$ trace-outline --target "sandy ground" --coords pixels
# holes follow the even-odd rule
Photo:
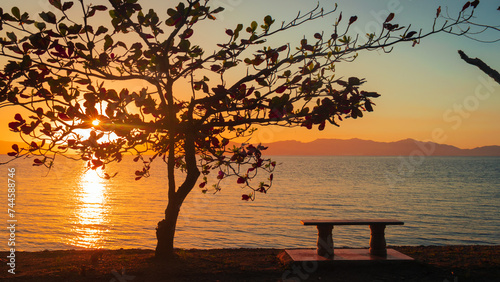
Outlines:
[[[281,263],[278,257],[283,257],[283,250],[273,249],[224,249],[202,250],[178,250],[176,259],[168,261],[159,261],[154,258],[154,250],[78,250],[31,252],[16,252],[15,274],[8,273],[8,252],[0,252],[1,269],[0,280],[8,279],[14,281],[135,281],[288,281],[436,281],[440,282],[491,281],[500,281],[500,246],[402,246],[393,248],[414,258],[415,262],[395,263],[347,263],[328,265]]]

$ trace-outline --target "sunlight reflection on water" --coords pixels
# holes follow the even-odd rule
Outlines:
[[[99,176],[98,171],[82,168],[81,174],[78,178],[78,189],[75,194],[76,204],[77,208],[75,209],[74,214],[71,218],[71,232],[75,237],[68,239],[68,244],[78,247],[89,248],[102,248],[105,244],[105,237],[109,230],[107,227],[109,222],[109,214],[110,210],[107,204],[107,197],[108,187],[104,179]]]
[[[175,245],[181,248],[238,248],[242,247],[277,248],[306,248],[316,246],[317,230],[300,224],[300,219],[315,218],[392,218],[404,221],[404,226],[387,228],[386,238],[389,245],[495,244],[499,244],[500,211],[500,158],[462,157],[430,157],[395,187],[388,186],[387,174],[398,174],[401,160],[397,157],[277,157],[278,165],[273,186],[267,195],[259,195],[255,202],[241,201],[241,194],[247,192],[235,184],[236,179],[228,179],[219,194],[203,194],[196,187],[183,204],[177,227]],[[167,201],[166,166],[161,162],[152,167],[152,177],[134,181],[135,174],[130,173],[142,167],[129,158],[118,164],[107,166],[108,172],[119,172],[118,176],[109,180],[100,178],[95,171],[87,170],[82,162],[60,159],[48,174],[45,168],[33,167],[31,159],[16,162],[16,210],[19,220],[19,231],[16,235],[16,250],[25,251],[88,248],[142,248],[153,249],[156,245],[155,227],[164,214]],[[335,246],[364,247],[369,243],[369,227],[343,227],[334,229]],[[7,202],[7,194],[0,193],[0,202]],[[0,213],[0,220],[6,221],[5,213]],[[8,236],[6,228],[2,236]]]

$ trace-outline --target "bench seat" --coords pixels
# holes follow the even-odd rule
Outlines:
[[[371,230],[370,245],[370,249],[369,251],[371,255],[385,257],[387,253],[385,237],[385,229],[386,225],[404,225],[404,222],[398,220],[388,219],[358,219],[354,220],[336,219],[312,219],[310,220],[301,220],[302,225],[316,225],[318,230],[317,251],[318,255],[328,258],[332,258],[334,254],[334,250],[332,232],[335,225],[369,225]]]
[[[404,222],[398,220],[386,219],[370,219],[352,220],[330,219],[325,219],[321,220],[301,220],[302,225],[374,225],[378,224],[385,225],[404,225]]]

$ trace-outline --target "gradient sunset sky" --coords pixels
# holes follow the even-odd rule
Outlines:
[[[338,128],[331,126],[320,132],[303,128],[262,128],[256,132],[252,141],[267,143],[286,140],[297,140],[306,142],[321,138],[334,138],[345,139],[356,138],[390,142],[408,138],[453,145],[462,148],[470,148],[489,145],[500,145],[500,86],[479,70],[461,60],[456,50],[462,50],[471,57],[478,57],[495,69],[500,70],[499,42],[486,44],[465,38],[442,33],[423,39],[418,46],[411,48],[411,42],[397,46],[389,55],[382,52],[361,52],[355,62],[336,64],[336,78],[355,76],[367,79],[364,89],[381,93],[381,97],[374,100],[376,104],[375,111],[358,120],[344,120]],[[395,12],[394,22],[406,26],[411,23],[413,30],[430,31],[438,7],[442,6],[443,14],[456,15],[466,1],[368,0],[349,0],[329,1],[323,0],[318,3],[328,11],[338,4],[338,11],[322,19],[281,35],[268,43],[272,46],[278,46],[288,42],[295,44],[305,36],[310,39],[314,33],[324,31],[326,35],[332,34],[332,26],[341,11],[345,20],[356,14],[359,19],[351,29],[353,36],[379,31],[382,23],[390,12]],[[302,0],[218,0],[210,2],[212,6],[222,6],[227,9],[218,16],[218,20],[194,32],[203,47],[226,41],[225,28],[235,28],[238,23],[248,24],[253,20],[261,22],[265,15],[270,15],[278,22],[290,20],[300,11],[304,13],[315,7],[318,2]],[[476,12],[477,22],[493,25],[500,25],[500,1],[482,1]],[[49,4],[42,0],[24,1],[2,0],[1,7],[6,11],[17,5],[21,10],[29,13],[33,19],[40,11],[50,9]],[[8,131],[8,125],[17,110],[3,108],[0,117],[0,140],[15,141],[18,135]],[[138,1],[146,9],[153,8],[164,21],[168,5],[177,1],[150,1]],[[481,39],[500,38],[500,31],[492,34],[480,34],[475,37]],[[101,12],[99,21],[106,22],[109,15]],[[0,65],[4,66],[5,60],[0,58]],[[94,5],[106,1],[92,1]],[[5,37],[4,30],[0,36]]]

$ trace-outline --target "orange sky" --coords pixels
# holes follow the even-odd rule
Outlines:
[[[331,126],[320,132],[316,129],[267,127],[257,131],[252,141],[266,143],[293,139],[305,142],[320,138],[334,138],[345,139],[356,138],[380,141],[393,141],[409,138],[453,145],[462,148],[470,148],[489,145],[500,145],[500,87],[479,70],[461,60],[456,52],[459,48],[472,57],[479,57],[500,71],[499,43],[486,44],[451,35],[441,34],[424,40],[413,49],[409,44],[397,47],[389,54],[377,52],[362,53],[354,63],[341,63],[336,66],[336,77],[356,76],[368,80],[364,88],[383,94],[375,100],[375,111],[360,119],[343,121],[339,128]],[[295,16],[298,10],[306,11],[315,7],[316,1],[283,0],[267,1],[234,1],[220,0],[213,3],[227,7],[217,21],[205,27],[194,35],[209,46],[221,38],[225,39],[224,28],[233,28],[239,23],[247,24],[253,19],[259,20],[269,13],[279,22]],[[351,29],[361,34],[371,31],[372,27],[390,11],[396,14],[395,20],[402,24],[411,23],[413,27],[422,27],[428,30],[438,6],[454,5],[449,1],[375,1],[344,1],[337,1],[345,17],[356,14],[360,19]],[[324,30],[328,33],[331,23],[339,16],[336,14],[274,39],[277,44],[300,40],[302,35]],[[0,140],[16,140],[18,135],[9,132],[7,124],[12,121],[16,110],[3,108],[0,117]],[[500,20],[500,11],[496,11],[497,3],[481,3],[478,18],[488,23]],[[5,11],[18,4],[22,11],[37,13],[48,6],[40,5],[22,4],[18,1],[4,0],[1,5]],[[145,8],[153,7],[160,16],[166,9],[165,4],[150,0],[143,3]],[[333,1],[324,0],[319,3],[326,8],[333,7]],[[451,12],[458,7],[449,7]],[[0,60],[1,66],[6,62]],[[0,31],[0,36],[6,36]]]

